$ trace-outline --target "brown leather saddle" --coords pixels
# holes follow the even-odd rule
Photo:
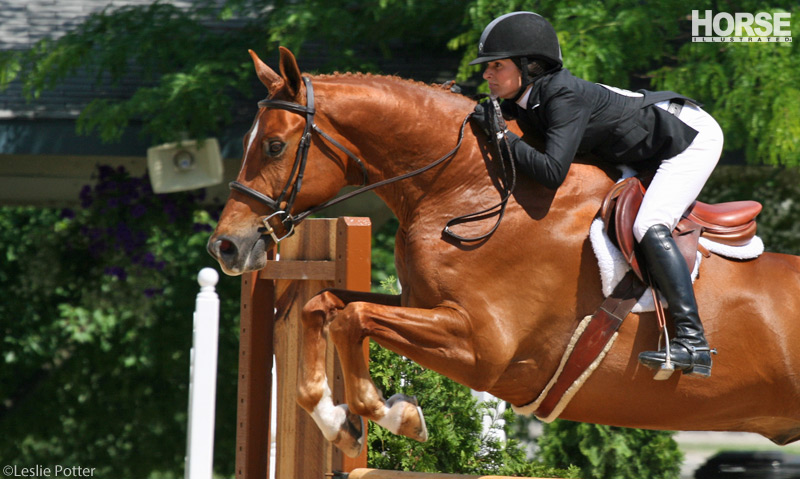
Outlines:
[[[762,204],[749,200],[711,204],[695,201],[687,210],[673,232],[673,236],[691,271],[694,267],[697,252],[699,247],[704,254],[708,254],[699,244],[699,238],[703,237],[718,243],[734,246],[746,245],[754,238],[757,228],[755,219],[762,209]],[[646,189],[638,177],[630,177],[616,184],[608,193],[601,206],[600,215],[604,222],[609,238],[616,244],[638,277],[644,281],[645,276],[642,265],[636,255],[636,243],[633,233],[633,224],[642,202]]]

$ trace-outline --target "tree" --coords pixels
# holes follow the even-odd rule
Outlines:
[[[143,133],[154,143],[212,136],[235,119],[237,103],[246,98],[249,102],[263,95],[262,86],[256,82],[247,49],[258,50],[266,59],[275,58],[279,44],[301,54],[310,44],[323,60],[319,66],[322,73],[339,69],[377,71],[377,61],[404,55],[412,57],[423,48],[445,49],[445,43],[459,25],[450,14],[462,7],[458,0],[440,0],[421,2],[410,0],[388,0],[361,3],[344,0],[327,1],[235,0],[224,1],[204,0],[191,10],[183,10],[167,3],[109,8],[93,14],[60,39],[42,39],[29,50],[0,53],[0,88],[5,88],[14,80],[22,82],[24,94],[32,100],[76,72],[83,71],[93,75],[95,86],[109,88],[125,79],[143,83],[130,98],[99,98],[91,101],[78,118],[78,131],[85,134],[98,132],[104,141],[116,141],[133,123],[142,125]]]
[[[0,286],[5,294],[0,306],[0,327],[3,337],[0,377],[0,455],[8,464],[23,467],[61,465],[95,467],[95,477],[148,477],[160,471],[167,475],[182,470],[186,433],[191,315],[198,286],[194,279],[201,268],[214,262],[203,250],[218,206],[207,210],[198,205],[199,194],[153,195],[148,178],[131,177],[125,170],[100,167],[95,186],[86,186],[81,194],[81,208],[63,210],[9,207],[1,208]],[[238,315],[239,280],[223,277],[217,287],[223,302],[220,332],[218,397],[220,404],[235,404],[238,331],[235,319]],[[219,408],[217,416],[217,468],[227,471],[233,470],[235,408]]]

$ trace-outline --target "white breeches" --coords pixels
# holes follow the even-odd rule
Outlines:
[[[723,147],[723,132],[713,117],[691,102],[686,102],[679,115],[679,119],[696,130],[698,134],[690,145],[684,151],[673,157],[662,161],[645,195],[633,227],[635,239],[639,242],[650,227],[660,224],[669,227],[671,231],[676,227],[686,209],[694,202],[717,164]],[[659,102],[656,106],[666,109],[669,102]]]

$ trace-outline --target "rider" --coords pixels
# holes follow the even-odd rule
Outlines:
[[[554,29],[546,19],[532,12],[514,12],[496,18],[483,30],[478,48],[478,57],[470,64],[486,64],[483,75],[493,96],[503,98],[502,108],[505,115],[516,119],[521,129],[538,131],[544,138],[544,148],[539,151],[511,132],[507,134],[515,160],[523,171],[547,188],[555,189],[563,183],[576,152],[590,152],[604,160],[617,164],[644,165],[646,161],[657,161],[658,168],[645,195],[634,224],[634,235],[640,246],[653,279],[666,299],[675,322],[676,336],[664,349],[640,353],[639,361],[649,368],[660,369],[666,361],[666,347],[675,368],[686,374],[708,377],[712,368],[711,353],[700,319],[689,270],[671,235],[683,213],[696,199],[719,159],[723,143],[723,133],[715,120],[690,99],[672,92],[632,92],[586,81],[576,77],[563,67],[560,45]],[[493,120],[491,109],[478,104],[473,118],[488,133]]]

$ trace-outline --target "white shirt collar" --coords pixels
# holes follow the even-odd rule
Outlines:
[[[526,90],[522,96],[518,99],[516,103],[521,107],[524,109],[527,109],[527,105],[532,89],[533,85],[531,83],[526,89]]]

